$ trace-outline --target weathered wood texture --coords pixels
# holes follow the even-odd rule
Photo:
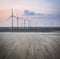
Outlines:
[[[0,33],[0,59],[60,59],[60,35],[58,34],[46,34],[34,33],[36,34],[32,33]]]

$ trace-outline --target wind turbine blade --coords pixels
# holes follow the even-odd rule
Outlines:
[[[18,17],[14,16],[12,16],[16,18]]]
[[[13,8],[11,8],[11,13],[13,17]]]
[[[23,17],[25,16],[23,15],[18,19],[25,19]]]
[[[8,20],[13,16],[11,16],[6,20]]]
[[[19,19],[23,19],[21,16]]]
[[[23,19],[21,16],[20,18],[15,16],[14,17],[19,19]]]
[[[24,19],[28,19],[30,17],[27,17]]]

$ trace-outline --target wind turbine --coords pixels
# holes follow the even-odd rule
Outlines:
[[[32,18],[28,19],[28,27],[32,26],[31,25],[31,19]]]
[[[27,18],[23,18],[24,22],[24,26],[25,28],[26,21],[28,18],[27,16]]]
[[[18,21],[20,18],[17,17],[17,29],[18,27],[18,23],[19,25]]]
[[[11,9],[11,15],[8,19],[8,21],[11,17],[12,21],[12,29],[13,27],[13,19],[15,16],[13,14],[13,9]]]
[[[53,22],[51,22],[51,27],[53,27]]]
[[[16,16],[13,17],[17,18],[17,29],[19,25],[18,21],[19,19],[23,19],[21,16],[20,18]]]

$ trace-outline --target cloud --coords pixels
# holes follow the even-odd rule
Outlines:
[[[60,14],[59,13],[53,14],[54,13],[50,14],[46,14],[40,13],[36,13],[33,11],[28,10],[24,10],[24,15],[32,16],[36,16],[44,19],[60,19]]]
[[[30,15],[31,16],[40,15],[40,13],[38,14],[32,11],[28,10],[24,10],[24,15]]]

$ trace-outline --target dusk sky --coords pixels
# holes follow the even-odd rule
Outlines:
[[[11,15],[11,11],[10,11],[12,7],[14,9],[14,15],[17,15],[20,16],[20,15],[38,16],[40,17],[43,18],[41,19],[42,20],[42,19],[46,19],[43,22],[44,25],[47,22],[46,20],[49,19],[48,21],[50,21],[51,20],[51,15],[53,20],[53,19],[56,26],[56,22],[57,22],[57,26],[60,26],[59,22],[60,22],[60,0],[0,0],[0,26],[4,25],[3,22],[7,23],[6,25],[9,23],[10,20],[9,21],[6,21],[7,18]],[[38,20],[38,23],[40,20]],[[27,11],[27,13],[25,11]],[[38,24],[37,26],[39,26]],[[37,20],[37,19],[36,19]],[[54,19],[55,19],[55,20]],[[46,21],[46,22],[45,22]],[[42,23],[42,22],[41,22]],[[45,22],[45,23],[44,22]],[[42,25],[42,24],[41,24]]]

